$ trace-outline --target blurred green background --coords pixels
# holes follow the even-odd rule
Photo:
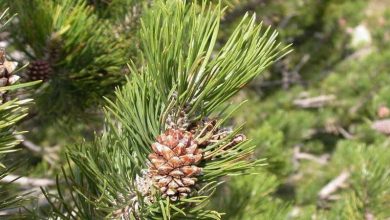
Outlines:
[[[250,100],[236,115],[236,123],[244,123],[250,138],[254,139],[259,146],[258,156],[268,158],[267,175],[240,177],[233,177],[234,181],[219,192],[220,199],[214,203],[229,212],[226,219],[389,219],[390,196],[389,192],[390,182],[390,153],[389,144],[390,124],[387,120],[390,116],[390,49],[390,1],[383,0],[254,0],[252,1],[229,1],[231,7],[228,11],[222,25],[228,34],[233,24],[247,11],[255,12],[260,20],[266,24],[277,28],[284,43],[292,43],[294,51],[271,68],[264,76],[260,77],[235,99],[237,103],[245,99]],[[223,205],[229,197],[228,206]]]
[[[258,144],[257,157],[267,158],[268,166],[257,171],[258,175],[231,177],[232,181],[220,187],[210,205],[226,213],[223,219],[360,219],[364,220],[390,219],[390,16],[390,0],[221,0],[226,7],[219,42],[221,46],[245,13],[256,13],[258,21],[271,26],[279,31],[280,41],[286,44],[292,44],[293,52],[279,61],[232,99],[233,104],[249,100],[235,115],[233,125],[245,124],[245,133]],[[94,131],[101,129],[102,115],[96,108],[91,111],[85,111],[90,118],[79,116],[77,120],[66,118],[55,121],[47,117],[24,121],[19,125],[21,130],[28,130],[26,138],[44,150],[35,152],[20,144],[20,152],[7,156],[8,162],[18,158],[27,158],[23,169],[15,171],[18,175],[53,179],[64,163],[63,150],[66,146],[82,139],[92,139]],[[139,15],[136,6],[121,6],[118,2],[127,2],[132,5],[139,1],[112,0],[113,4],[103,0],[91,0],[96,18],[102,19],[117,29],[114,37],[119,43],[111,59],[116,71],[127,72],[119,66],[129,61],[123,57],[135,58],[137,53],[137,22],[132,23],[133,19],[137,21]],[[38,106],[30,108],[45,116],[50,115]],[[134,17],[127,16],[124,7],[132,7]],[[85,96],[75,99],[69,98],[69,103],[76,104]],[[116,78],[115,86],[124,83],[124,78]],[[61,106],[61,113],[68,112],[68,105]],[[7,51],[13,51],[12,41]],[[17,186],[7,186],[11,192]],[[9,36],[1,35],[2,41]],[[124,20],[130,24],[117,23]]]

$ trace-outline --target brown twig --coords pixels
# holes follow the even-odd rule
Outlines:
[[[317,108],[322,107],[326,105],[335,100],[336,97],[333,95],[320,95],[322,96],[313,97],[298,99],[294,100],[293,103],[295,105],[298,107],[303,108]]]
[[[341,126],[337,126],[337,131],[346,139],[354,139],[355,137],[350,133],[342,127]]]
[[[294,161],[305,160],[307,160],[315,162],[322,165],[326,165],[328,162],[329,158],[329,154],[324,154],[320,156],[316,156],[308,153],[302,152],[300,151],[300,147],[298,146],[294,148]]]
[[[26,140],[26,138],[22,135],[15,135],[15,138],[20,141],[21,141],[21,144],[33,152],[37,153],[41,153],[43,152],[43,148],[37,145],[30,141]]]
[[[345,182],[347,181],[350,176],[350,172],[345,170],[341,173],[341,174],[331,181],[326,185],[322,188],[318,194],[319,198],[323,200],[327,200],[330,196],[340,188],[344,186]]]
[[[327,164],[329,156],[328,154],[325,154],[319,157],[313,155],[308,153],[300,153],[296,155],[296,158],[299,160],[308,160],[313,161],[319,164],[323,165]]]
[[[12,183],[10,182],[24,186],[27,186],[32,187],[30,186],[37,187],[45,187],[55,185],[55,181],[51,179],[39,178],[20,177],[16,175],[10,174],[1,179],[0,182],[7,183]]]

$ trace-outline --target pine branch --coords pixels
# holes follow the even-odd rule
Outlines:
[[[8,100],[7,94],[13,90],[15,90],[36,84],[40,82],[33,82],[21,84],[17,83],[18,76],[15,73],[19,72],[16,69],[18,63],[7,60],[6,54],[4,49],[0,49],[0,54],[0,159],[3,159],[4,154],[10,153],[16,151],[15,147],[20,141],[14,137],[22,132],[15,131],[15,124],[25,117],[27,111],[26,104],[32,101],[31,99],[19,100],[18,99]],[[19,207],[24,199],[25,194],[23,195],[14,195],[14,193],[7,192],[3,189],[3,185],[0,185],[0,210],[16,207]],[[7,180],[7,175],[13,170],[17,168],[19,164],[15,162],[7,167],[0,160],[0,181]],[[5,10],[3,14],[0,15],[0,20],[3,21],[3,19],[6,15],[8,10]],[[0,29],[3,30],[4,25],[9,23],[10,19],[2,24]]]
[[[49,1],[43,0],[31,1],[11,0],[7,2],[12,12],[18,13],[18,22],[12,23],[11,35],[15,42],[17,49],[28,55],[30,64],[25,73],[27,80],[40,79],[44,81],[40,89],[36,91],[36,101],[40,117],[44,115],[50,119],[66,116],[73,118],[79,116],[88,108],[99,103],[101,96],[111,94],[115,86],[122,84],[124,77],[122,69],[125,63],[125,57],[129,55],[124,48],[129,47],[130,41],[119,40],[117,36],[110,31],[114,29],[113,24],[97,17],[92,8],[82,0]]]
[[[308,153],[302,152],[300,151],[300,147],[296,146],[298,147],[294,147],[294,151],[293,158],[294,161],[303,160],[308,160],[313,161],[317,163],[322,165],[326,165],[328,162],[330,154],[325,154],[320,156],[316,156]]]
[[[65,186],[58,185],[58,196],[45,192],[53,208],[53,216],[63,219],[82,218],[169,219],[220,219],[222,214],[207,208],[208,201],[220,184],[220,178],[230,175],[249,174],[253,168],[265,165],[264,159],[252,158],[256,146],[240,133],[241,125],[231,130],[226,125],[231,115],[239,106],[221,111],[227,100],[277,59],[289,52],[276,41],[277,33],[268,28],[264,31],[255,21],[255,17],[245,16],[228,41],[218,52],[215,47],[221,16],[220,6],[215,8],[205,2],[201,5],[189,4],[176,0],[174,1],[156,1],[151,9],[147,11],[141,21],[141,45],[142,67],[138,68],[133,62],[129,67],[132,73],[126,85],[116,91],[116,99],[108,102],[106,109],[106,128],[102,135],[98,135],[93,143],[83,143],[68,149],[69,167],[75,166],[68,172],[62,172],[67,183]]]
[[[178,13],[163,13],[152,10],[144,19],[143,23],[148,22],[152,24],[146,29],[144,23],[141,33],[142,44],[146,60],[148,60],[146,73],[153,75],[158,81],[157,87],[167,97],[175,81],[177,82],[177,93],[180,107],[190,104],[191,108],[190,114],[197,112],[213,112],[220,105],[235,94],[251,80],[258,75],[276,59],[290,52],[276,43],[277,32],[271,32],[269,27],[263,31],[261,25],[256,25],[254,16],[250,17],[246,15],[227,42],[211,60],[211,54],[214,47],[219,27],[220,14],[217,9],[213,11],[204,4],[199,12],[200,16],[197,18],[189,16],[197,12],[195,6],[189,13],[184,14],[185,7],[178,8]],[[159,39],[158,44],[155,39]],[[167,33],[162,35],[158,33]]]

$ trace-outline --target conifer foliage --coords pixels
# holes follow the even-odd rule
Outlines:
[[[126,85],[116,91],[116,98],[106,105],[106,130],[92,144],[86,143],[68,149],[69,165],[73,163],[77,166],[64,173],[69,187],[65,188],[59,186],[59,197],[47,192],[46,195],[54,207],[54,213],[57,217],[86,219],[104,217],[113,217],[129,219],[184,219],[188,218],[207,219],[219,219],[222,213],[206,208],[207,201],[220,183],[220,178],[228,175],[248,173],[250,169],[264,164],[264,160],[251,158],[256,146],[246,139],[240,132],[240,127],[232,129],[225,126],[234,108],[226,108],[225,101],[236,93],[273,62],[288,51],[276,42],[276,33],[255,23],[255,16],[245,16],[225,45],[214,54],[221,16],[221,9],[207,4],[187,4],[181,1],[156,1],[141,19],[141,48],[143,60],[142,69],[133,64],[129,66],[132,74]],[[73,196],[69,199],[65,196],[68,189]]]
[[[16,74],[17,63],[8,60],[5,50],[3,48],[0,52],[0,92],[1,96],[0,103],[0,180],[4,178],[9,172],[17,167],[17,162],[11,162],[6,160],[6,154],[16,151],[15,147],[20,141],[15,138],[15,135],[21,133],[15,130],[15,124],[27,115],[27,111],[26,104],[32,101],[29,99],[25,99],[23,100],[11,98],[10,93],[13,90],[31,85],[36,83],[17,84],[19,78]],[[0,214],[3,210],[19,206],[23,198],[21,195],[15,195],[7,191],[4,185],[0,185]],[[8,24],[11,19],[8,14],[8,10],[5,10],[0,16],[1,25],[0,27],[0,31],[3,31],[4,27]]]
[[[390,2],[381,0],[330,0],[326,1],[278,0],[225,0],[217,1],[147,0],[1,0],[0,8],[5,11],[1,16],[0,51],[0,219],[99,219],[172,219],[227,219],[231,220],[262,219],[343,219],[373,220],[390,219],[390,164],[389,138],[390,124],[389,77],[390,37]],[[294,45],[294,53],[289,54],[290,43]]]
[[[242,112],[235,113],[235,120],[246,122],[247,133],[259,146],[257,154],[268,158],[267,175],[233,177],[231,181],[219,188],[213,204],[226,212],[225,219],[365,219],[389,219],[389,190],[384,189],[388,187],[390,165],[385,162],[390,155],[388,133],[389,109],[390,103],[388,98],[389,66],[387,61],[389,57],[389,35],[390,13],[388,1],[366,0],[359,1],[351,0],[310,1],[256,0],[254,1],[236,1],[238,6],[226,14],[223,31],[231,32],[233,25],[246,10],[256,11],[266,23],[278,27],[283,41],[293,43],[295,51],[276,64],[264,78],[258,78],[250,87],[244,97],[250,100]],[[277,180],[271,185],[273,175]]]
[[[11,33],[16,47],[27,56],[30,64],[25,73],[27,79],[48,81],[42,84],[42,88],[36,92],[38,110],[41,115],[68,116],[79,116],[82,111],[99,101],[102,95],[108,95],[113,88],[124,80],[121,68],[125,63],[127,53],[122,44],[118,43],[118,36],[112,33],[113,27],[108,21],[102,20],[93,12],[93,8],[82,0],[49,1],[43,0],[32,1],[16,0],[5,1],[13,13],[18,13],[17,22],[12,23]]]

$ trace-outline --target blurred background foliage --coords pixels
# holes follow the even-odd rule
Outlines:
[[[389,78],[390,67],[388,63],[390,39],[388,26],[390,22],[390,1],[374,0],[343,0],[309,1],[302,0],[280,1],[254,0],[252,1],[229,1],[228,5],[233,7],[227,10],[223,23],[225,31],[229,33],[231,25],[248,10],[257,13],[264,23],[277,27],[283,42],[293,44],[294,51],[271,68],[267,74],[259,78],[234,100],[238,102],[245,99],[250,100],[236,115],[236,123],[245,122],[250,137],[259,144],[258,155],[269,158],[268,175],[237,177],[220,191],[224,199],[233,198],[225,208],[228,219],[384,219],[390,218],[389,209],[390,194],[388,189],[390,165],[385,162],[390,155],[388,134],[390,126],[386,118],[390,117]],[[231,211],[245,209],[246,217]],[[266,218],[267,213],[277,210],[274,218]],[[247,200],[242,200],[238,194],[247,196]],[[278,206],[282,200],[284,209]],[[217,198],[215,204],[221,204]],[[225,41],[223,35],[220,40]]]
[[[223,34],[218,37],[221,46],[245,13],[256,13],[260,22],[274,27],[280,32],[280,40],[286,44],[292,43],[294,51],[271,67],[265,74],[257,79],[230,101],[234,103],[249,100],[235,115],[234,124],[245,123],[246,134],[258,144],[257,157],[268,157],[268,166],[258,171],[259,175],[233,176],[231,181],[220,188],[210,205],[226,212],[225,219],[388,219],[390,215],[390,164],[389,136],[390,132],[390,86],[390,0],[222,0],[226,8],[222,23]],[[94,131],[100,131],[102,119],[100,110],[101,95],[111,96],[111,87],[121,84],[126,71],[125,63],[137,56],[138,18],[150,1],[120,0],[89,0],[80,2],[82,13],[88,13],[88,19],[94,19],[89,30],[96,28],[94,24],[100,23],[109,30],[101,30],[116,41],[116,45],[94,45],[103,47],[95,56],[112,60],[111,72],[121,76],[109,81],[104,94],[93,95],[89,93],[90,84],[83,89],[80,95],[67,97],[71,104],[52,109],[56,116],[23,120],[19,125],[20,129],[30,131],[19,146],[21,150],[6,157],[13,158],[29,158],[24,168],[12,172],[25,176],[54,179],[56,173],[64,163],[63,150],[65,146],[83,138],[90,139]],[[7,33],[0,36],[1,41],[9,40],[7,49],[14,58],[23,62],[32,62],[41,51],[30,57],[25,55],[35,47],[21,49],[27,40],[16,40],[37,30],[32,25],[43,26],[34,19],[23,28],[26,33],[13,34],[11,24]],[[75,71],[74,75],[83,74],[93,77],[103,68],[94,69],[101,64],[98,59],[89,61],[92,69]],[[38,94],[37,106],[31,109],[32,116],[37,112],[46,116],[48,109],[39,107],[40,102],[45,103],[45,96]],[[65,71],[74,66],[64,62],[55,67]],[[86,120],[86,112],[89,116],[94,113],[93,123],[72,123]],[[2,1],[2,6],[17,5],[18,0]],[[69,111],[72,105],[82,107],[80,111]],[[22,13],[13,25],[22,25]],[[48,1],[60,5],[61,1]],[[19,1],[23,8],[26,1]],[[79,85],[72,80],[71,86]]]

